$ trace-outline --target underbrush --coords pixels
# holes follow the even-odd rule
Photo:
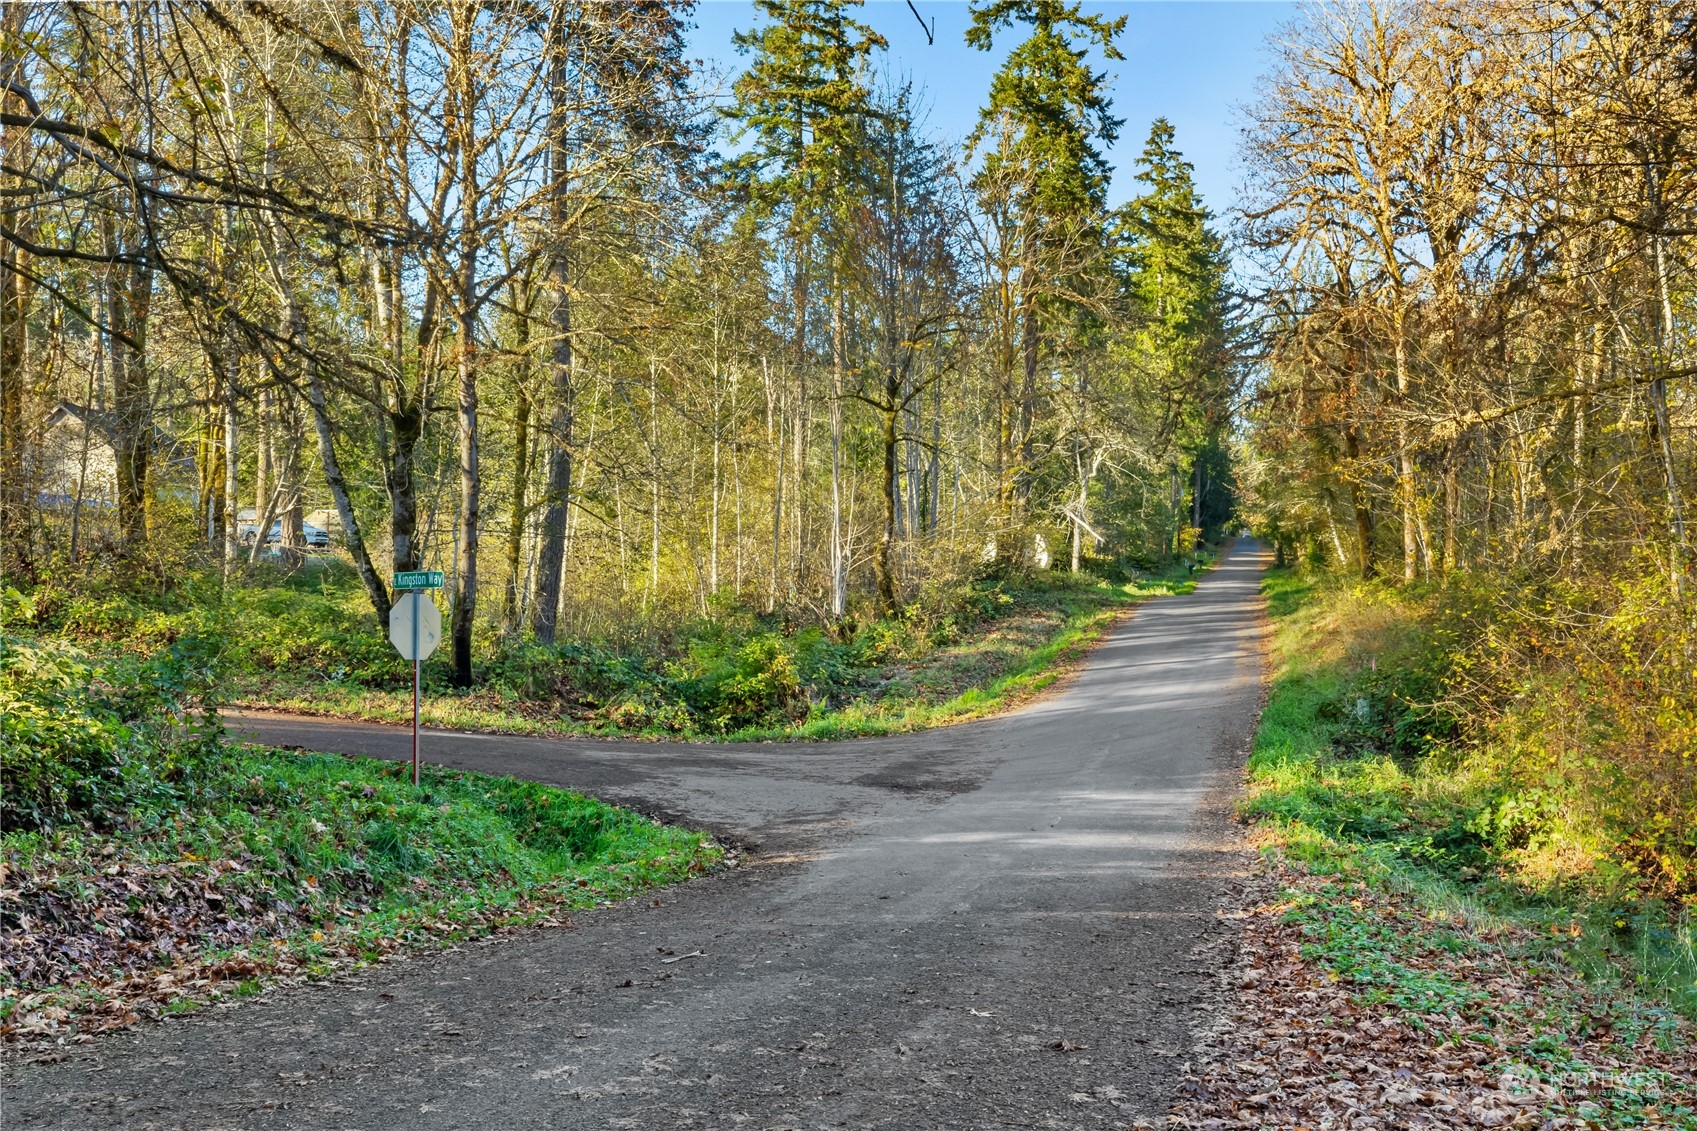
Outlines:
[[[1043,689],[1128,605],[1151,596],[1190,591],[1195,583],[1182,565],[1158,575],[1137,572],[1119,577],[978,578],[928,594],[897,619],[862,615],[830,630],[730,605],[715,609],[713,616],[672,624],[651,624],[620,639],[580,640],[545,646],[520,635],[483,640],[473,689],[455,690],[444,654],[426,663],[424,720],[432,725],[529,733],[625,734],[697,738],[830,738],[904,731],[993,713]],[[357,645],[346,645],[347,624],[327,611],[301,614],[302,631],[320,643],[295,644],[287,655],[245,640],[237,651],[232,696],[243,704],[390,721],[411,719],[410,685],[386,659],[349,659],[387,648],[371,622]],[[322,582],[313,599],[350,611],[364,598],[351,585]],[[276,598],[248,593],[238,599],[257,606]]]
[[[61,637],[35,635],[30,629],[37,610],[14,591],[0,591],[0,783],[0,826],[8,832],[87,822],[100,825],[135,805],[181,805],[193,802],[221,751],[217,692],[222,678],[219,637],[200,616],[153,651],[134,647],[95,652]]]
[[[1692,700],[1676,692],[1660,696],[1661,729],[1640,728],[1641,747],[1623,755],[1616,715],[1632,715],[1579,675],[1563,675],[1547,639],[1546,663],[1520,665],[1492,655],[1535,645],[1515,604],[1475,583],[1402,591],[1277,570],[1263,583],[1277,630],[1276,673],[1249,764],[1248,811],[1291,861],[1314,874],[1350,877],[1402,896],[1440,919],[1468,925],[1467,947],[1497,927],[1544,940],[1561,962],[1596,986],[1617,988],[1658,1008],[1697,1018],[1697,953],[1693,940],[1693,794],[1680,792],[1677,758],[1657,761],[1657,742],[1680,733]],[[1382,956],[1396,951],[1380,926],[1344,925],[1333,907],[1306,913],[1328,939],[1334,970],[1374,992],[1445,995],[1443,985],[1384,988]],[[1592,632],[1631,635],[1645,630],[1628,609],[1620,626],[1593,620]],[[1625,649],[1615,662],[1619,673],[1645,675],[1646,663]],[[1590,725],[1568,729],[1563,743],[1549,719],[1571,721],[1576,711],[1587,713]],[[1506,685],[1505,672],[1520,672],[1521,686]]]
[[[431,725],[535,733],[607,734],[695,738],[826,738],[897,732],[1001,711],[1048,685],[1126,606],[1148,597],[1192,590],[1196,568],[1178,562],[1155,568],[1100,561],[1094,573],[983,574],[929,586],[895,618],[862,606],[839,623],[822,627],[785,612],[763,613],[729,600],[710,602],[710,615],[679,619],[658,612],[623,626],[617,634],[548,644],[481,624],[475,638],[473,687],[455,688],[447,648],[423,663],[424,720]],[[190,560],[139,568],[98,561],[47,571],[27,597],[12,597],[13,629],[31,639],[84,648],[91,655],[140,662],[188,640],[216,680],[202,679],[199,697],[236,704],[397,722],[411,720],[411,671],[381,631],[353,568],[334,556],[316,556],[292,571],[266,564],[229,583]],[[1213,556],[1202,549],[1192,556],[1204,568]]]

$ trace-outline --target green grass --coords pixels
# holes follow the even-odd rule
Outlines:
[[[1597,985],[1609,985],[1697,1018],[1697,967],[1690,916],[1651,901],[1595,898],[1595,893],[1524,883],[1497,854],[1480,815],[1500,808],[1500,778],[1470,762],[1455,743],[1435,742],[1411,756],[1396,722],[1383,718],[1385,699],[1418,716],[1424,708],[1406,689],[1426,687],[1420,679],[1397,681],[1428,662],[1432,645],[1417,616],[1420,597],[1276,570],[1263,583],[1276,629],[1276,671],[1249,761],[1250,784],[1243,811],[1260,822],[1285,857],[1311,872],[1345,876],[1409,896],[1439,917],[1518,930],[1561,942],[1561,961]],[[1328,950],[1334,970],[1371,970],[1396,937],[1328,920]],[[1363,984],[1386,984],[1377,973]]]
[[[1126,608],[1149,597],[1191,591],[1196,580],[1181,562],[1152,572],[1108,564],[1111,577],[1047,572],[1025,576],[988,575],[936,583],[893,619],[859,608],[840,625],[825,627],[727,602],[713,602],[709,616],[677,618],[656,610],[601,638],[572,638],[552,647],[481,624],[474,646],[473,688],[454,688],[446,648],[424,663],[424,722],[434,726],[520,733],[706,739],[816,739],[885,734],[971,719],[1007,709],[1048,687]],[[163,579],[72,575],[50,577],[23,598],[31,636],[82,644],[99,657],[117,650],[145,656],[189,637],[215,652],[217,694],[223,703],[394,722],[411,718],[411,673],[379,631],[361,585],[347,563],[323,557],[290,574],[266,569],[234,585],[188,568]]]
[[[1128,608],[1151,597],[1191,592],[1197,583],[1182,566],[1123,582],[1063,575],[1014,587],[991,583],[971,588],[950,614],[864,624],[849,641],[833,642],[814,629],[787,635],[766,630],[749,617],[730,625],[699,624],[689,630],[696,635],[671,645],[672,661],[615,652],[594,654],[581,663],[600,684],[586,703],[563,701],[526,685],[547,684],[564,665],[524,668],[521,678],[501,678],[515,666],[493,663],[484,685],[467,693],[448,688],[444,661],[437,660],[421,715],[426,725],[511,733],[745,740],[823,740],[904,732],[994,715],[1039,694],[1064,675]],[[238,672],[231,699],[242,705],[392,722],[411,720],[410,689],[375,687],[350,677],[346,664],[271,665]],[[753,689],[736,711],[722,708],[727,685]]]
[[[1607,1126],[1697,1126],[1697,1100],[1689,1073],[1674,1074],[1653,1065],[1621,1071],[1655,1050],[1657,1064],[1679,1063],[1693,1050],[1691,1019],[1697,1016],[1697,967],[1690,916],[1653,901],[1610,898],[1572,886],[1532,884],[1500,855],[1481,815],[1502,811],[1503,781],[1485,762],[1469,760],[1464,742],[1429,705],[1437,653],[1442,647],[1421,618],[1425,595],[1279,570],[1262,584],[1275,630],[1275,675],[1251,753],[1244,813],[1257,821],[1261,840],[1308,877],[1287,892],[1286,918],[1303,936],[1302,952],[1364,1006],[1396,1010],[1420,1025],[1489,1049],[1494,1069],[1554,1083],[1585,1099],[1579,1110]],[[1494,987],[1492,971],[1513,971],[1523,991],[1504,998]]]
[[[406,948],[439,945],[682,880],[713,865],[723,853],[705,834],[666,826],[573,792],[519,780],[427,768],[418,787],[411,785],[410,766],[367,759],[232,747],[187,803],[137,804],[108,828],[66,827],[48,833],[8,832],[1,842],[10,892],[5,910],[10,930],[27,921],[41,953],[19,942],[0,974],[0,1026],[13,1028],[52,1009],[85,1014],[129,993],[149,994],[160,1007],[181,1012],[210,996],[257,994],[266,975],[373,961]],[[205,986],[158,993],[121,988],[122,979],[186,964],[200,970]],[[86,956],[67,961],[51,948],[68,940]],[[227,930],[218,914],[239,907],[242,926]]]

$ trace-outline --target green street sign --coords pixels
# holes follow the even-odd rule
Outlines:
[[[406,571],[396,573],[394,579],[394,589],[427,589],[444,587],[444,574],[440,571]]]

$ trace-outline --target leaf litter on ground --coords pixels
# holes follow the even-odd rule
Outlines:
[[[0,867],[0,1042],[46,1055],[106,1031],[264,992],[267,988],[530,927],[570,926],[568,913],[693,875],[736,858],[702,834],[666,827],[565,790],[432,768],[416,798],[401,765],[247,748],[232,753],[242,772],[263,768],[209,807],[165,820],[137,812],[131,825],[42,836],[8,834]],[[311,832],[309,864],[274,849],[292,823]],[[586,822],[592,834],[578,852],[555,844]],[[405,845],[373,835],[396,826],[406,829]],[[389,851],[389,865],[378,869],[373,855]]]
[[[1690,1021],[1618,984],[1589,983],[1563,957],[1563,939],[1541,937],[1527,924],[1480,920],[1420,906],[1412,896],[1379,890],[1349,877],[1306,874],[1270,854],[1229,915],[1241,925],[1237,965],[1229,972],[1225,1013],[1187,1068],[1167,1125],[1211,1131],[1228,1128],[1534,1128],[1546,1130],[1631,1127],[1697,1129],[1697,1043]]]

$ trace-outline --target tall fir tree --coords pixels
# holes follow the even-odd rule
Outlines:
[[[996,0],[971,6],[972,22],[965,35],[968,45],[984,51],[992,50],[996,33],[1019,23],[1030,26],[1030,36],[1012,50],[992,80],[988,100],[967,145],[975,152],[989,136],[998,143],[984,155],[982,176],[994,176],[1002,165],[1013,162],[1029,170],[1029,192],[1022,206],[1032,221],[1048,227],[1079,221],[1102,209],[1112,170],[1101,148],[1116,141],[1123,120],[1113,117],[1107,91],[1108,73],[1094,70],[1086,62],[1093,43],[1109,61],[1124,60],[1115,41],[1126,25],[1126,16],[1111,19],[1082,13],[1080,4],[1045,0]],[[1013,129],[998,134],[993,127],[1005,119]]]
[[[1220,299],[1225,285],[1225,255],[1220,239],[1211,227],[1212,217],[1194,186],[1193,169],[1175,146],[1175,130],[1165,118],[1158,118],[1153,124],[1134,177],[1145,189],[1122,209],[1118,218],[1125,245],[1130,251],[1132,293],[1151,325],[1175,341],[1200,342],[1208,337],[1218,319]]]
[[[1227,335],[1229,322],[1225,251],[1193,182],[1193,168],[1176,148],[1174,128],[1164,117],[1154,121],[1134,178],[1145,190],[1118,211],[1116,244],[1127,249],[1126,286],[1140,324],[1136,336],[1139,353],[1150,362],[1163,403],[1180,407],[1165,429],[1174,441],[1172,458],[1189,462],[1189,527],[1201,530],[1218,526],[1230,512],[1229,480],[1223,435],[1229,419],[1231,383]],[[1184,518],[1175,499],[1175,519]]]
[[[871,54],[887,45],[879,33],[848,15],[862,0],[757,0],[756,6],[769,22],[759,29],[734,36],[738,49],[755,57],[735,85],[736,103],[727,112],[755,142],[739,163],[756,208],[774,213],[787,205],[794,329],[793,344],[798,375],[806,379],[810,275],[823,269],[830,336],[830,415],[829,610],[839,620],[847,613],[849,536],[845,526],[843,472],[845,375],[849,366],[845,282],[853,253],[846,235],[852,228],[851,215],[868,188],[865,172],[867,121],[876,113],[869,84]]]
[[[1122,121],[1112,116],[1106,75],[1086,62],[1093,45],[1107,60],[1123,60],[1115,42],[1127,19],[1084,14],[1079,4],[1047,0],[992,0],[974,5],[965,41],[979,50],[991,50],[997,33],[1018,24],[1031,29],[992,79],[988,101],[968,142],[969,153],[982,159],[974,184],[991,211],[1004,217],[1016,261],[1003,302],[1012,304],[1009,325],[1017,325],[1018,361],[1006,356],[1001,366],[1000,493],[1007,539],[998,542],[998,555],[1017,562],[1023,560],[1029,540],[1025,528],[1034,474],[1040,390],[1038,374],[1045,345],[1044,306],[1077,298],[1078,284],[1100,252],[1105,198],[1112,171],[1102,149],[1116,140]]]
[[[756,0],[755,7],[768,22],[732,37],[738,51],[752,56],[749,67],[734,83],[735,102],[723,112],[736,124],[734,138],[752,137],[750,148],[732,163],[731,170],[748,192],[755,210],[767,215],[784,214],[792,257],[792,291],[795,302],[794,345],[799,355],[806,347],[808,291],[817,238],[856,182],[865,121],[874,111],[868,82],[871,54],[887,45],[878,33],[849,14],[863,0]]]

